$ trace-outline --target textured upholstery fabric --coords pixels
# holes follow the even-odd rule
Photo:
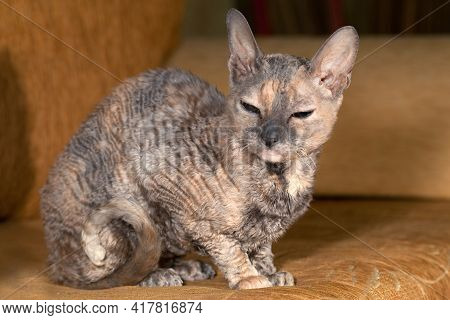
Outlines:
[[[441,299],[450,297],[450,277],[448,273],[450,258],[450,202],[390,201],[346,201],[319,201],[312,204],[313,209],[301,218],[275,246],[276,264],[283,269],[291,271],[297,279],[297,286],[288,288],[272,288],[243,291],[229,290],[221,274],[213,280],[191,283],[184,287],[168,288],[154,288],[124,287],[95,291],[79,290],[60,286],[49,283],[43,272],[46,253],[40,223],[32,221],[0,223],[0,258],[0,298],[21,299],[248,299],[279,299],[340,298],[355,299],[359,298],[376,299]]]
[[[434,198],[450,198],[450,76],[450,36],[420,37],[403,36],[371,55],[373,51],[385,43],[388,38],[362,36],[358,58],[362,61],[355,66],[352,76],[352,84],[346,92],[338,121],[331,140],[327,143],[321,158],[316,187],[316,194],[338,196],[374,196]],[[215,84],[225,92],[228,84],[226,63],[229,52],[226,39],[194,39],[185,42],[176,52],[170,61],[170,65],[190,70]],[[311,57],[324,39],[291,37],[287,38],[264,38],[257,41],[264,52],[278,52]]]
[[[15,12],[2,3],[0,8],[0,171],[2,180],[0,184],[0,219],[10,215],[18,217],[38,216],[38,190],[44,183],[49,167],[72,135],[100,99],[111,91],[119,82],[115,77],[122,80],[146,69],[159,66],[176,43],[183,5],[182,1],[146,0],[129,2],[124,0],[74,1],[46,0],[15,0],[6,2],[19,12]],[[24,15],[62,40],[63,44],[19,14]],[[87,56],[91,61],[85,59],[80,54]],[[112,76],[100,68],[110,71]],[[78,53],[67,47],[72,46]]]

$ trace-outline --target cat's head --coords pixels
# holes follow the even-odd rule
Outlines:
[[[269,171],[280,173],[296,158],[306,156],[317,151],[328,138],[335,122],[338,110],[342,102],[343,91],[349,86],[352,68],[355,62],[359,40],[356,30],[352,27],[344,27],[336,31],[322,46],[311,60],[284,54],[264,54],[259,48],[244,16],[238,10],[232,9],[227,14],[227,22],[230,52],[229,64],[231,92],[228,99],[228,106],[239,141],[243,150],[257,158],[260,162],[265,163]]]

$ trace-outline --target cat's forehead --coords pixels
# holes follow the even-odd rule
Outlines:
[[[310,69],[310,63],[308,59],[284,54],[267,54],[262,59],[262,66],[264,74],[268,77],[274,78],[274,77],[285,80],[289,80],[300,68],[306,71]]]
[[[260,77],[258,82],[247,91],[246,97],[248,101],[257,105],[261,108],[273,108],[275,104],[290,105],[307,105],[312,103],[314,92],[314,87],[309,76],[310,64],[307,59],[287,55],[275,54],[265,56],[262,65],[262,77]]]

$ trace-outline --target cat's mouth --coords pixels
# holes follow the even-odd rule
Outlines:
[[[257,148],[249,148],[250,153],[260,159],[265,165],[267,170],[270,174],[281,175],[284,173],[289,166],[290,158],[288,153],[286,153],[285,149],[279,147],[277,148],[271,148],[273,149],[265,148],[261,149]]]
[[[283,174],[287,166],[285,162],[285,156],[279,151],[271,149],[263,149],[259,155],[259,156],[264,162],[266,166],[268,172],[272,174],[281,175]]]
[[[265,149],[260,152],[260,157],[264,162],[275,163],[280,163],[284,161],[284,157],[282,153],[278,151],[269,149]]]

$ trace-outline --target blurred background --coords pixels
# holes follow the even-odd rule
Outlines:
[[[399,33],[447,1],[440,0],[318,0],[220,0],[216,1],[200,0],[186,0],[186,11],[182,31],[184,36],[216,36],[225,35],[226,30],[223,24],[223,14],[229,7],[234,7],[240,10],[248,19],[256,35],[293,34],[322,35],[331,33],[339,27],[346,25],[353,25],[362,34],[386,34]],[[411,33],[425,34],[450,33],[450,6],[446,6],[434,13],[432,18],[425,20],[412,29]]]

